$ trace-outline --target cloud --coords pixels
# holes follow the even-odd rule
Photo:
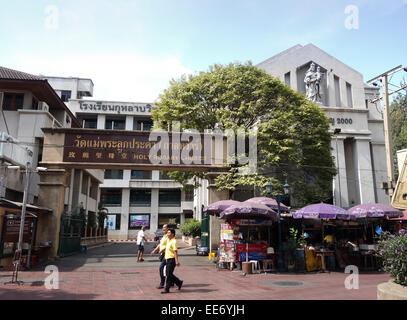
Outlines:
[[[104,100],[128,101],[143,102],[153,102],[163,90],[169,86],[169,81],[173,78],[178,78],[184,74],[190,74],[194,72],[184,66],[178,58],[173,56],[159,57],[147,56],[139,53],[129,54],[103,54],[96,53],[91,55],[87,54],[79,55],[54,56],[50,57],[28,55],[17,55],[14,60],[16,62],[10,67],[25,72],[50,76],[76,77],[91,78],[94,83],[94,98]],[[102,47],[100,51],[104,51]]]

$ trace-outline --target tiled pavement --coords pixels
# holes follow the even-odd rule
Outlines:
[[[390,280],[387,275],[378,273],[374,274],[359,274],[359,290],[346,290],[344,282],[348,274],[341,273],[273,274],[257,274],[242,276],[241,271],[217,271],[212,263],[208,262],[208,257],[197,257],[194,253],[193,248],[185,248],[180,250],[180,258],[181,266],[176,268],[175,273],[180,279],[184,280],[184,285],[181,291],[172,289],[170,294],[162,295],[160,290],[155,288],[158,283],[158,263],[157,258],[146,255],[144,263],[135,263],[134,248],[124,244],[120,244],[105,248],[100,248],[88,251],[88,255],[79,255],[65,258],[55,264],[59,266],[59,289],[47,290],[44,285],[44,279],[50,275],[43,272],[44,268],[20,273],[20,280],[27,279],[23,285],[9,284],[4,284],[11,279],[11,272],[0,272],[0,300],[11,299],[20,299],[75,300],[79,299],[90,300],[106,299],[110,300],[123,299],[152,300],[265,300],[273,299],[294,300],[302,299],[321,300],[331,299],[336,300],[376,300],[376,288],[378,284]],[[299,286],[291,287],[281,287],[273,281],[299,281]]]

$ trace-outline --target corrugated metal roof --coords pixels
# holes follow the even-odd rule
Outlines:
[[[38,76],[15,70],[3,67],[0,66],[0,79],[19,80],[44,80],[44,79]]]

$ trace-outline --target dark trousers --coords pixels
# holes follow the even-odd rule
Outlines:
[[[164,268],[166,265],[166,261],[163,256],[163,260],[162,258],[159,269],[160,277],[160,286],[164,286],[165,285],[165,281]]]
[[[167,259],[166,262],[166,275],[167,277],[166,282],[166,286],[165,288],[168,292],[172,283],[173,283],[178,286],[182,285],[181,284],[181,282],[173,273],[176,266],[175,259],[176,258],[171,258],[173,259]]]

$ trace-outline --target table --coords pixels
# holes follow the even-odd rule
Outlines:
[[[333,256],[335,252],[330,250],[325,251],[325,250],[323,251],[315,251],[317,257],[321,257],[321,264],[322,272],[326,272],[325,256]]]

